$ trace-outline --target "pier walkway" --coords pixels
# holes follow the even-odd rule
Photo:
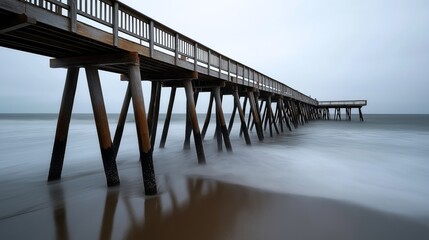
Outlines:
[[[272,137],[274,129],[278,134],[286,128],[290,130],[311,120],[320,119],[329,119],[329,108],[336,108],[335,118],[342,117],[339,109],[346,108],[347,118],[351,120],[351,108],[359,108],[360,118],[363,122],[361,107],[366,105],[366,101],[320,102],[294,89],[212,49],[160,23],[116,0],[0,0],[0,46],[51,57],[50,66],[54,68],[68,68],[59,115],[48,180],[53,181],[61,178],[70,120],[79,72],[81,68],[85,70],[98,134],[104,169],[108,187],[119,184],[116,159],[129,106],[132,102],[136,126],[145,191],[148,195],[157,193],[152,154],[155,143],[162,86],[171,88],[169,104],[159,147],[164,147],[177,88],[185,88],[187,100],[187,121],[184,147],[189,149],[192,132],[199,164],[206,163],[203,145],[203,141],[209,123],[213,105],[215,105],[217,140],[219,151],[224,145],[227,151],[232,151],[229,133],[237,112],[241,122],[241,132],[246,143],[250,145],[249,130],[255,128],[258,139],[262,142],[267,126]],[[100,82],[99,69],[120,74],[122,79],[129,82],[116,131],[112,140],[108,124]],[[195,109],[199,93],[210,93],[210,101],[201,133]],[[232,117],[227,127],[222,107],[222,97],[233,96],[234,102]],[[148,112],[144,106],[141,80],[151,81],[152,87]]]

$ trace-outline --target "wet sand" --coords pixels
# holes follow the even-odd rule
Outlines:
[[[159,179],[161,192],[158,196],[145,197],[142,192],[142,184],[133,182],[125,182],[120,187],[108,189],[100,183],[88,184],[89,176],[84,176],[77,180],[67,179],[61,182],[51,184],[39,183],[14,184],[13,191],[16,195],[9,195],[10,200],[1,198],[0,239],[208,239],[377,239],[429,239],[429,226],[418,221],[334,200],[288,194],[281,194],[197,177],[165,176]],[[3,192],[9,191],[2,187]],[[82,178],[86,184],[82,184]]]

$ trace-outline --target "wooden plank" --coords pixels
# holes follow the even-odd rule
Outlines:
[[[157,194],[157,190],[155,174],[153,163],[153,151],[152,147],[150,143],[149,132],[144,103],[139,65],[129,65],[130,86],[133,105],[138,141],[139,145],[140,157],[141,165],[142,169],[145,192],[148,195],[152,195]]]
[[[90,56],[83,56],[64,58],[58,58],[50,60],[50,67],[53,68],[76,67],[83,67],[88,65],[95,66],[117,65],[118,64],[139,64],[139,57],[137,53],[133,52],[128,53],[114,54],[110,54]]]
[[[49,170],[48,181],[60,180],[61,176],[68,134],[70,122],[76,89],[78,78],[79,68],[69,68],[68,70],[60,108],[57,124],[56,134],[53,149]]]
[[[107,116],[104,103],[100,81],[97,68],[89,66],[85,67],[90,95],[97,130],[100,148],[103,162],[104,170],[108,186],[114,186],[120,183],[115,159],[114,156],[114,150],[112,144]]]
[[[20,14],[12,17],[9,17],[7,20],[0,23],[0,34],[3,34],[17,30],[28,26],[36,24],[36,20],[34,18],[30,18],[24,14]]]
[[[173,107],[174,102],[176,93],[176,87],[171,87],[170,99],[169,102],[166,116],[163,129],[162,135],[159,148],[164,148],[169,128],[171,118]]]
[[[0,1],[0,9],[4,9],[3,10],[18,14],[22,14],[25,13],[26,4],[23,2],[18,1],[14,0],[4,0]]]
[[[184,84],[187,100],[187,106],[192,124],[194,140],[197,153],[198,163],[201,164],[205,164],[206,162],[203,145],[201,136],[198,123],[198,120],[195,107],[195,103],[193,94],[193,90],[192,83],[190,79],[186,80],[184,80]]]

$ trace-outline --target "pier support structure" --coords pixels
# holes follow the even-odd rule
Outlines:
[[[116,163],[116,158],[130,101],[132,99],[137,132],[144,187],[146,195],[152,195],[157,193],[157,189],[152,155],[153,151],[150,139],[150,134],[145,110],[141,83],[140,64],[140,59],[137,53],[127,53],[123,54],[98,56],[77,57],[54,59],[51,60],[51,67],[56,68],[61,67],[68,68],[68,72],[57,126],[57,131],[50,166],[48,181],[59,180],[61,175],[65,152],[68,132],[76,86],[79,68],[81,67],[85,68],[86,72],[89,90],[95,119],[106,180],[108,186],[114,186],[120,184]],[[99,67],[109,66],[110,65],[122,65],[127,67],[129,83],[117,128],[113,142],[112,142],[98,72]]]

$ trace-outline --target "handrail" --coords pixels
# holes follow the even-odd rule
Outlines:
[[[292,88],[222,54],[166,26],[130,7],[116,0],[20,0],[37,6],[70,19],[71,31],[75,32],[77,21],[82,22],[77,18],[85,18],[96,22],[109,29],[113,36],[113,42],[116,47],[118,43],[118,39],[127,37],[135,39],[135,42],[149,48],[151,58],[156,50],[174,56],[176,65],[181,61],[185,61],[196,70],[203,68],[209,75],[216,74],[220,78],[235,82],[261,90],[270,92],[295,99],[314,106],[318,105],[318,101]]]
[[[346,100],[342,101],[320,101],[318,102],[318,106],[334,106],[345,105],[362,106],[366,106],[367,104],[367,100]]]

